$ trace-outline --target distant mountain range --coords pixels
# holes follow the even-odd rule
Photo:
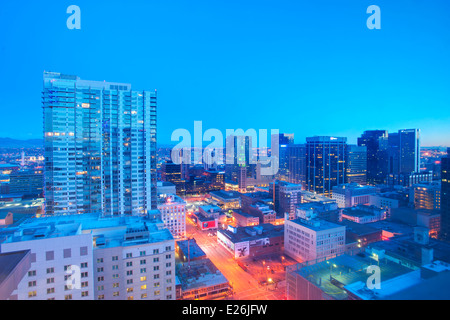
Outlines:
[[[43,139],[33,139],[23,140],[8,138],[4,138],[0,137],[0,148],[30,148],[43,147]]]

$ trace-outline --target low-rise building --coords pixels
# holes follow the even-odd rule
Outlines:
[[[294,259],[300,262],[317,260],[333,256],[344,253],[345,249],[345,226],[339,225],[328,221],[315,218],[311,219],[306,219],[298,218],[293,220],[285,219],[285,233],[284,235],[285,253]]]
[[[355,206],[360,205],[367,205],[370,201],[370,195],[376,193],[377,188],[370,186],[363,186],[356,183],[349,183],[333,187],[332,199],[336,200],[339,208],[346,208]]]
[[[260,220],[258,216],[252,215],[241,210],[237,209],[235,209],[232,214],[233,216],[233,221],[236,226],[240,227],[255,226],[259,224],[260,224]]]
[[[283,226],[276,226],[272,224],[262,224],[254,227],[236,227],[229,226],[228,229],[217,231],[217,237],[218,243],[224,247],[237,259],[240,258],[253,257],[282,251],[284,244],[284,231]]]
[[[357,223],[363,224],[370,223],[386,219],[387,214],[385,209],[380,209],[374,206],[358,205],[360,206],[348,208],[343,209],[342,214],[342,218],[353,221]]]
[[[240,199],[240,195],[238,192],[234,191],[228,191],[221,190],[217,191],[212,191],[209,193],[211,197],[212,200],[216,201],[219,206],[224,210],[233,209],[237,209],[241,207]]]

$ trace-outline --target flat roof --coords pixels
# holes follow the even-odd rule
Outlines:
[[[300,218],[296,218],[298,219],[291,220],[289,221],[296,224],[301,225],[315,231],[322,231],[330,229],[339,228],[345,228],[344,226],[333,223],[329,221],[316,218],[311,220],[307,220]]]
[[[310,265],[302,264],[298,264],[291,267],[288,270],[301,276],[321,289],[325,293],[334,298],[340,300],[348,298],[348,294],[344,287],[356,283],[361,282],[365,284],[368,278],[367,268],[372,265],[376,265],[380,267],[382,284],[388,280],[412,272],[413,270],[397,263],[388,260],[384,260],[379,263],[366,255],[356,255],[352,256],[345,254],[337,257]]]
[[[16,233],[7,235],[5,242],[6,243],[63,237],[90,233],[94,237],[104,237],[105,243],[101,248],[136,244],[129,240],[125,240],[126,234],[130,240],[133,234],[144,232],[149,235],[140,240],[144,243],[154,243],[173,239],[173,237],[168,229],[163,228],[163,222],[159,219],[152,219],[137,216],[101,217],[97,214],[88,214],[52,216],[37,218],[30,218],[19,224],[15,229]]]
[[[238,192],[230,191],[219,190],[217,191],[212,191],[208,193],[211,195],[215,195],[213,196],[219,197],[225,200],[231,200],[240,199],[240,195]]]
[[[276,237],[284,235],[284,226],[276,226],[269,223],[264,224],[259,224],[258,226],[248,227],[236,227],[236,234],[227,229],[221,229],[216,232],[221,233],[228,238],[231,242],[235,243],[239,243],[239,242],[256,240],[264,238],[268,238]],[[257,233],[253,236],[246,232],[246,230],[252,230]],[[260,235],[255,231],[259,229],[263,231]]]
[[[193,259],[201,257],[206,257],[206,253],[200,248],[195,239],[191,239],[189,240],[185,240],[179,241],[178,240],[176,244],[186,257],[189,255],[190,259]]]

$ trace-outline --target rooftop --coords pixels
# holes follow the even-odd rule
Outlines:
[[[240,199],[240,195],[238,192],[230,191],[219,190],[217,191],[211,191],[209,195],[224,199],[225,200],[235,200]]]
[[[80,215],[66,215],[37,218],[29,218],[15,227],[6,234],[5,243],[36,240],[71,236],[83,234],[91,234],[96,241],[95,247],[110,247],[132,245],[139,243],[154,243],[174,239],[169,230],[163,228],[163,222],[159,219],[151,219],[144,217],[133,216],[113,217],[100,217],[96,214],[84,214]]]
[[[196,260],[189,263],[185,263],[180,265],[177,271],[177,275],[181,284],[183,291],[188,291],[200,288],[203,288],[221,284],[228,283],[228,281],[225,277],[209,259],[202,259],[200,260]]]
[[[337,300],[343,300],[348,298],[348,294],[345,289],[351,285],[357,283],[362,283],[365,285],[369,275],[367,271],[368,266],[376,265],[380,267],[381,275],[381,280],[383,285],[390,279],[413,272],[413,270],[399,264],[386,260],[378,262],[374,260],[369,256],[363,254],[351,256],[344,254],[337,257],[310,265],[304,264],[299,264],[288,268],[288,270],[301,276],[321,289],[326,294]]]
[[[329,221],[316,218],[308,220],[300,218],[296,218],[298,219],[290,220],[290,222],[309,228],[307,229],[309,229],[317,232],[336,228],[343,228],[343,226],[330,222]]]
[[[231,242],[236,243],[247,241],[256,240],[266,238],[276,237],[284,235],[284,230],[283,226],[276,226],[269,223],[265,224],[261,224],[257,226],[251,227],[237,227],[235,233],[227,229],[223,230],[218,230],[217,232],[222,234],[229,239]],[[260,233],[257,233],[259,229]]]

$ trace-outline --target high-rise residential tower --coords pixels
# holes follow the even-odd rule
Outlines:
[[[45,210],[46,214],[78,214],[90,212],[96,212],[106,215],[141,215],[157,207],[156,196],[156,111],[157,101],[156,91],[133,91],[130,84],[82,80],[76,76],[44,71],[43,106],[44,120],[45,166],[45,195],[46,201]]]

